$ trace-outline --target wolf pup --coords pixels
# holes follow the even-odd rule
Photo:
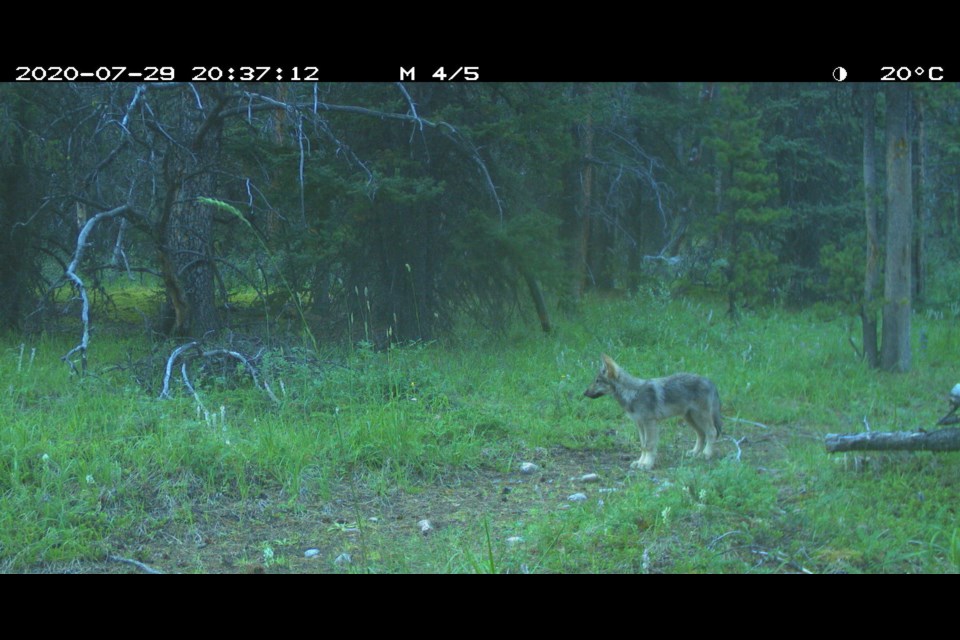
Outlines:
[[[721,431],[720,399],[716,386],[707,378],[691,374],[681,373],[662,378],[645,380],[631,376],[607,355],[602,355],[603,364],[595,380],[584,392],[584,397],[595,398],[605,395],[612,395],[638,426],[642,452],[640,459],[631,463],[631,468],[650,470],[655,462],[659,437],[659,420],[675,416],[682,416],[697,433],[696,445],[689,453],[694,456],[701,453],[708,459],[713,455],[713,446]]]

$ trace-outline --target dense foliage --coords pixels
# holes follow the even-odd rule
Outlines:
[[[854,313],[863,289],[862,129],[858,89],[843,85],[609,84],[461,84],[21,85],[0,87],[0,251],[0,324],[34,329],[57,315],[48,313],[69,298],[60,275],[75,251],[78,227],[98,212],[129,204],[130,214],[106,220],[92,232],[81,272],[94,292],[106,277],[141,277],[164,293],[163,317],[147,318],[151,330],[197,336],[251,321],[230,312],[254,295],[261,327],[298,326],[319,341],[349,339],[380,345],[392,340],[426,339],[440,335],[465,313],[493,327],[518,310],[533,318],[531,298],[573,302],[584,288],[634,289],[648,278],[711,289],[728,301],[728,311],[772,303],[838,302]],[[930,85],[914,92],[914,163],[921,167],[914,286],[925,302],[943,313],[952,310],[960,280],[936,266],[960,251],[951,231],[958,225],[957,164],[960,130],[955,88]],[[538,308],[546,330],[553,305]],[[882,125],[883,98],[876,109]]]

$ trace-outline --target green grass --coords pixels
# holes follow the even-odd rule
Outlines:
[[[268,354],[261,371],[279,397],[279,407],[233,368],[193,373],[205,411],[178,385],[175,399],[158,400],[162,362],[173,346],[95,334],[90,355],[92,375],[78,380],[58,358],[73,346],[73,336],[0,340],[0,412],[0,567],[27,571],[61,566],[122,567],[102,564],[108,554],[136,556],[177,571],[225,570],[399,572],[955,572],[960,570],[960,534],[954,496],[960,473],[958,454],[881,454],[832,456],[823,452],[824,433],[862,431],[865,418],[874,430],[930,428],[944,411],[960,336],[949,319],[916,317],[916,331],[928,334],[927,349],[916,348],[913,372],[898,376],[871,371],[856,359],[848,341],[849,321],[771,308],[730,323],[720,305],[645,294],[618,301],[588,302],[574,316],[557,318],[557,332],[549,337],[522,323],[496,335],[465,325],[456,342],[396,347],[380,353],[367,348],[333,348],[309,357],[295,349]],[[629,472],[627,455],[637,456],[637,436],[614,402],[580,397],[605,351],[633,374],[650,377],[683,370],[710,376],[720,388],[725,416],[763,423],[765,428],[727,419],[715,462],[687,459],[691,430],[673,422],[665,426],[658,467],[651,473]],[[544,472],[532,478],[516,473],[522,460],[542,460]],[[570,478],[597,469],[602,479],[599,485],[579,488]],[[424,536],[413,524],[422,517],[437,522],[436,530]],[[322,560],[303,561],[302,550],[322,546]],[[583,489],[589,500],[571,504],[564,496]],[[343,551],[352,554],[352,563],[333,563]]]

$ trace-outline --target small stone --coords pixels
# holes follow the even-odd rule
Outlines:
[[[316,548],[309,548],[304,553],[305,558],[313,558],[319,556],[320,550]]]
[[[567,497],[568,501],[575,502],[582,502],[588,499],[586,494],[582,493],[576,493]]]
[[[431,522],[427,519],[423,519],[418,521],[417,525],[423,535],[429,534],[434,528]]]
[[[334,564],[338,566],[344,566],[348,565],[352,563],[352,556],[348,553],[342,553],[334,560]]]
[[[589,473],[580,477],[579,480],[580,482],[587,483],[598,482],[599,478],[598,474],[594,473]]]
[[[520,472],[526,474],[530,474],[535,472],[539,470],[539,466],[533,463],[529,462],[523,462],[520,466]]]
[[[520,544],[524,542],[523,538],[519,536],[513,536],[507,538],[505,542],[506,542],[508,546],[514,546]]]

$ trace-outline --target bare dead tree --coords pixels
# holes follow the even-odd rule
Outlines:
[[[226,117],[239,113],[250,113],[261,110],[276,109],[290,110],[296,112],[312,111],[315,115],[320,111],[348,113],[383,119],[397,120],[416,124],[421,130],[426,127],[436,130],[453,142],[456,148],[460,149],[477,167],[483,178],[500,218],[502,224],[504,216],[504,207],[486,163],[473,143],[456,127],[445,121],[434,121],[420,116],[412,106],[410,113],[387,112],[358,106],[333,104],[320,101],[316,99],[310,102],[286,103],[258,93],[243,92],[248,101],[247,106],[224,110],[221,116]],[[402,88],[402,93],[411,105],[413,104],[406,89]]]
[[[88,219],[78,235],[77,242],[73,257],[64,274],[63,279],[73,283],[81,299],[82,305],[81,309],[82,333],[80,343],[60,358],[70,366],[73,372],[77,374],[77,369],[71,358],[75,353],[80,353],[80,376],[85,375],[87,366],[87,353],[90,337],[90,304],[86,286],[77,272],[87,246],[87,240],[96,225],[102,220],[124,215],[131,212],[132,208],[126,204],[108,211],[103,211]]]

